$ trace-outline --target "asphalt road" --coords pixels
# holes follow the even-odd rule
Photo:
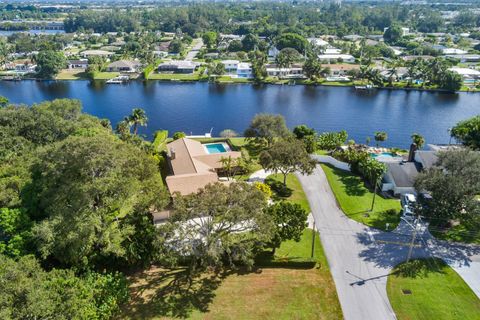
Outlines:
[[[392,232],[383,232],[363,225],[346,217],[339,207],[322,168],[318,165],[313,174],[309,176],[297,174],[309,201],[312,212],[331,270],[345,319],[350,320],[382,320],[397,319],[390,304],[386,291],[387,278],[393,267],[405,260],[407,255],[411,238],[412,228],[403,222]],[[440,257],[456,271],[480,298],[480,246],[472,246],[448,243],[434,239],[424,224],[418,234],[413,253],[413,258]]]

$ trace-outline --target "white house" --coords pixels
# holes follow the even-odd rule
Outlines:
[[[243,63],[239,63],[237,67],[237,77],[240,78],[253,78],[252,67],[251,63],[245,63],[241,62]]]
[[[447,58],[450,58],[459,59],[461,63],[476,62],[480,62],[480,55],[478,54],[458,54],[454,55],[446,55]]]
[[[80,53],[81,56],[87,58],[90,56],[103,56],[108,57],[113,55],[113,53],[108,51],[102,50],[85,50]]]
[[[455,48],[445,48],[441,50],[444,55],[462,55],[467,53],[467,51],[461,49]]]
[[[347,54],[322,54],[317,56],[320,61],[325,61],[330,63],[330,62],[334,61],[338,62],[340,61],[349,63],[353,63],[355,62],[355,58],[351,55]]]
[[[81,59],[77,60],[69,60],[67,66],[68,64],[68,69],[87,69],[88,67],[88,59]]]
[[[329,43],[326,41],[320,38],[307,38],[308,42],[315,46],[324,47],[329,46]]]
[[[339,54],[341,53],[341,49],[339,49],[331,47],[332,48],[326,48],[323,53],[326,54]]]
[[[239,60],[224,60],[220,62],[224,65],[225,69],[225,71],[230,74],[236,74],[238,68]]]
[[[295,66],[287,68],[281,68],[275,65],[267,65],[266,67],[267,75],[272,77],[276,77],[286,79],[294,79],[305,78],[304,74],[303,73],[303,68],[299,66]]]

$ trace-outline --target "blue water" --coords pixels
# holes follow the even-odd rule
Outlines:
[[[220,153],[222,153],[227,152],[227,151],[222,143],[216,143],[212,144],[206,144],[204,145],[206,148],[209,154]]]
[[[232,129],[242,134],[254,115],[262,112],[282,114],[291,128],[299,124],[306,124],[321,132],[330,131],[347,130],[349,138],[363,144],[367,136],[373,138],[375,131],[387,131],[388,140],[380,145],[385,146],[408,148],[411,134],[415,132],[423,135],[428,143],[449,143],[448,129],[461,120],[480,114],[480,94],[470,93],[451,94],[430,92],[396,90],[377,90],[370,92],[357,91],[349,87],[281,86],[277,85],[254,86],[249,84],[237,85],[220,85],[205,83],[134,82],[124,85],[106,85],[100,82],[78,81],[63,81],[51,82],[29,81],[16,82],[0,81],[0,94],[9,98],[11,102],[30,104],[57,98],[75,98],[83,101],[84,111],[102,118],[108,118],[114,125],[131,112],[132,108],[139,107],[144,108],[149,119],[147,127],[140,128],[139,132],[150,139],[156,130],[165,129],[172,134],[176,131],[183,131],[189,134],[203,134],[213,129],[212,134],[217,135],[224,129]]]
[[[396,156],[392,153],[384,152],[379,154],[371,153],[370,155],[371,157],[376,158],[381,156],[382,157],[388,157],[392,158]]]

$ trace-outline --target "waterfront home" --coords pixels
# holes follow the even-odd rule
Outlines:
[[[354,42],[358,41],[364,38],[362,36],[353,34],[354,35],[347,35],[343,37],[343,39]]]
[[[281,79],[292,79],[305,78],[302,66],[296,65],[286,68],[281,68],[276,65],[272,64],[273,65],[266,65],[266,71],[268,76],[271,77],[277,77]]]
[[[480,71],[478,70],[468,68],[454,67],[453,67],[449,69],[449,70],[459,74],[460,75],[461,75],[466,85],[467,84],[472,84],[472,85],[479,81],[480,81]]]
[[[317,56],[320,61],[324,61],[329,63],[332,62],[340,62],[353,63],[355,62],[355,58],[352,55],[348,54],[322,54]]]
[[[220,62],[224,65],[225,70],[227,74],[236,74],[238,68],[239,60],[224,60]]]
[[[110,72],[118,72],[133,73],[140,72],[142,64],[141,63],[137,61],[125,60],[120,60],[110,63],[107,67],[107,71]]]
[[[87,69],[88,67],[88,59],[81,59],[77,60],[69,60],[67,63],[68,70],[69,69]]]
[[[37,65],[32,63],[30,60],[26,59],[27,60],[18,60],[12,63],[9,63],[5,64],[5,70],[13,71],[15,73],[19,74],[34,73]]]
[[[414,185],[415,179],[422,170],[426,170],[434,166],[437,161],[437,151],[433,150],[414,150],[417,148],[412,144],[407,160],[395,161],[386,161],[387,171],[382,180],[382,191],[392,191],[394,195],[399,195],[409,193],[415,194],[416,192]]]
[[[238,64],[237,71],[237,77],[240,78],[245,78],[250,79],[248,78],[253,78],[253,72],[251,63],[248,63],[242,62]]]
[[[345,76],[349,75],[350,72],[354,72],[360,69],[360,65],[350,64],[322,64],[322,68],[328,68],[329,70],[329,75],[332,76]]]
[[[174,60],[170,61],[164,62],[159,65],[157,69],[158,72],[169,72],[174,73],[189,74],[193,73],[198,66],[199,64],[191,61],[183,60]]]
[[[166,177],[166,183],[171,194],[178,192],[183,195],[191,194],[211,183],[218,182],[223,170],[221,159],[230,157],[234,159],[241,157],[241,152],[231,151],[230,147],[226,142],[202,144],[198,141],[187,138],[181,138],[167,144],[167,156],[169,168],[172,174]]]
[[[83,50],[80,54],[82,57],[87,58],[91,56],[100,56],[109,57],[113,55],[114,53],[109,51],[101,50],[85,50],[84,52]]]

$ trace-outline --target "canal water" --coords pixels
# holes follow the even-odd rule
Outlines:
[[[151,81],[147,82],[136,81],[123,85],[106,84],[102,82],[76,81],[28,81],[16,82],[0,81],[0,95],[6,96],[13,103],[31,104],[58,98],[73,98],[82,100],[84,111],[102,118],[108,118],[114,125],[130,113],[132,108],[139,107],[145,109],[149,119],[147,128],[142,128],[138,131],[149,139],[155,131],[161,129],[169,130],[170,134],[176,131],[184,131],[188,134],[203,134],[212,131],[214,135],[227,128],[242,133],[253,116],[258,113],[273,113],[282,114],[286,119],[289,127],[305,123],[320,132],[346,129],[350,139],[363,143],[367,137],[373,137],[375,131],[386,131],[388,135],[386,146],[407,148],[410,143],[410,136],[414,131],[426,137],[426,143],[449,143],[448,129],[461,120],[480,114],[480,94],[470,93],[459,93],[453,94],[433,92],[395,90],[375,90],[371,92],[357,91],[353,88],[343,87],[270,85],[256,86],[248,84],[238,84],[222,85],[206,83],[175,83]]]

